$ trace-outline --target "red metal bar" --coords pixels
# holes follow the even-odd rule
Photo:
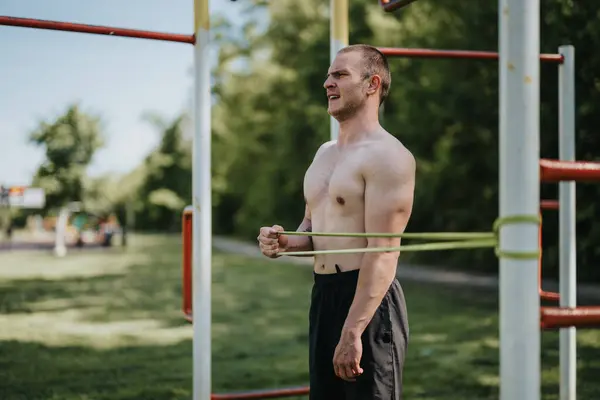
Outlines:
[[[290,388],[267,390],[244,392],[220,394],[211,394],[211,400],[246,400],[267,399],[282,398],[306,395],[309,395],[309,387],[298,387],[294,388]]]
[[[540,159],[540,180],[547,183],[551,182],[572,181],[600,181],[600,162],[569,161],[565,161],[545,159]]]
[[[379,50],[385,55],[389,57],[425,58],[458,59],[478,59],[497,60],[499,56],[497,52],[479,51],[455,50],[418,49],[414,48],[396,48],[380,47]],[[560,64],[563,62],[563,56],[559,54],[540,54],[540,60],[544,62],[548,62]]]
[[[553,292],[549,292],[545,291],[540,288],[539,292],[540,298],[541,300],[552,301],[556,302],[560,300],[560,296],[559,293]]]
[[[540,208],[543,210],[559,210],[559,204],[558,200],[541,200],[540,204]]]
[[[192,234],[193,208],[189,206],[184,209],[182,217],[182,288],[183,296],[182,309],[185,318],[188,322],[192,323]]]
[[[167,33],[139,30],[112,27],[62,22],[45,20],[0,16],[0,25],[24,27],[29,28],[75,32],[136,38],[165,41],[186,43],[195,44],[195,35],[190,35]]]
[[[383,8],[385,12],[392,12],[396,10],[406,6],[416,1],[417,0],[380,0],[379,3]]]
[[[578,307],[574,308],[564,307],[544,307],[540,308],[541,326],[544,329],[560,328],[569,327],[600,327],[600,306],[589,306],[585,307]]]
[[[541,300],[552,301],[559,301],[560,297],[559,293],[551,292],[547,292],[542,289],[542,217],[540,212],[539,237],[538,235],[539,246],[538,269],[538,284],[539,290],[538,288],[539,295]]]

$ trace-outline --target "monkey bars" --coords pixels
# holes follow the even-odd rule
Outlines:
[[[0,25],[21,27],[50,30],[75,32],[102,35],[126,37],[165,41],[195,44],[195,39],[194,35],[179,34],[140,30],[103,26],[64,22],[45,20],[4,16],[0,16]]]
[[[570,161],[546,159],[540,159],[540,182],[547,183],[572,181],[585,182],[600,182],[600,163],[594,162],[574,161]],[[559,301],[560,297],[558,293],[544,291],[541,287],[542,269],[541,265],[542,261],[541,251],[542,243],[542,228],[540,223],[539,233],[540,248],[539,271],[540,288],[539,292],[542,300]],[[543,210],[559,210],[559,202],[556,200],[542,200],[539,207]],[[575,324],[580,314],[576,313],[570,313],[565,321]],[[588,312],[582,317],[582,321],[586,321],[595,317]]]
[[[572,185],[576,182],[600,182],[600,163],[584,161],[540,159],[540,181],[548,183],[559,182],[568,182]],[[540,324],[543,329],[547,329],[573,327],[600,327],[600,306],[594,306],[578,307],[571,305],[572,306],[550,307],[542,307],[540,311]],[[540,294],[542,299],[551,300],[560,300],[559,293],[546,292],[542,290],[540,285]],[[540,206],[545,205],[547,209],[560,209],[558,201],[540,202]],[[541,223],[540,226],[540,251],[542,242],[541,239]],[[541,280],[541,253],[540,255],[540,282]],[[570,225],[574,225],[574,221],[569,221]]]

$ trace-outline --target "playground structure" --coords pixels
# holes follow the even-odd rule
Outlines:
[[[600,163],[574,161],[575,145],[574,96],[574,48],[570,46],[562,46],[557,54],[540,54],[540,61],[558,65],[560,86],[559,97],[559,154],[560,160],[539,159],[540,183],[559,183],[559,200],[539,200],[540,217],[543,210],[560,210],[559,232],[560,248],[560,293],[544,291],[541,285],[542,271],[542,226],[540,221],[538,233],[538,287],[539,300],[560,301],[560,307],[540,307],[539,320],[539,328],[547,330],[561,328],[560,351],[561,377],[561,399],[575,399],[575,372],[576,364],[575,327],[589,327],[600,326],[600,307],[576,307],[575,218],[575,182],[589,182],[600,181]],[[186,321],[193,322],[192,255],[193,215],[194,211],[192,205],[183,209],[182,220],[182,258],[183,295],[182,310]],[[390,48],[378,48],[388,57],[430,58],[435,59],[465,59],[498,60],[499,54],[493,52]],[[232,393],[217,396],[212,399],[257,399],[280,398],[309,393],[309,387]]]
[[[499,4],[499,53],[447,50],[380,48],[389,57],[459,58],[497,60],[500,71],[500,109],[499,128],[500,160],[500,199],[499,216],[505,222],[499,227],[497,252],[500,263],[500,400],[538,400],[540,396],[540,329],[560,328],[560,350],[561,400],[575,400],[576,366],[575,326],[594,325],[600,322],[600,307],[576,308],[575,215],[575,181],[600,181],[600,165],[575,161],[574,50],[572,46],[562,46],[557,54],[539,54],[539,3],[532,0],[501,0]],[[309,388],[282,389],[275,391],[216,395],[211,392],[211,263],[212,256],[211,197],[210,26],[208,0],[194,0],[194,35],[183,35],[0,16],[0,25],[57,30],[194,44],[195,86],[193,165],[193,205],[184,211],[184,249],[183,253],[184,311],[187,320],[193,323],[193,398],[199,400],[218,399],[222,400],[279,398],[308,393]],[[559,118],[560,151],[559,160],[539,160],[539,65],[540,61],[559,64],[560,97]],[[560,293],[546,293],[540,287],[541,245],[539,224],[520,217],[538,217],[541,210],[559,208],[560,234]],[[331,0],[331,58],[348,43],[348,0]],[[559,203],[540,201],[538,183],[559,183]],[[394,11],[416,0],[379,0],[385,11]],[[540,307],[540,298],[560,301],[560,307]],[[337,139],[337,123],[331,118],[331,139]]]

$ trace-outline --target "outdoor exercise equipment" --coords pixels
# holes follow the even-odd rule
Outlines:
[[[184,210],[182,216],[182,279],[182,292],[183,296],[182,309],[184,314],[184,318],[189,322],[193,322],[192,309],[193,294],[192,291],[192,250],[193,236],[192,231],[193,207],[187,206]]]
[[[575,326],[590,327],[600,322],[600,307],[576,307],[575,216],[574,182],[559,182],[559,200],[539,200],[539,189],[530,185],[530,181],[549,183],[565,180],[600,180],[600,164],[574,161],[575,132],[574,91],[574,47],[562,46],[556,54],[530,54],[524,59],[519,35],[524,35],[530,22],[519,17],[510,34],[506,34],[506,21],[500,15],[501,25],[507,36],[502,36],[500,52],[427,49],[379,48],[386,56],[437,59],[471,59],[497,61],[504,58],[513,59],[512,64],[500,62],[501,76],[500,160],[501,188],[501,215],[538,215],[540,223],[535,231],[525,225],[506,226],[505,231],[490,242],[490,236],[482,235],[475,239],[446,236],[456,241],[409,245],[402,247],[402,251],[435,250],[498,246],[503,240],[507,249],[523,250],[537,248],[537,257],[511,258],[503,257],[500,250],[501,348],[501,399],[539,399],[540,373],[540,329],[567,328],[560,331],[560,400],[576,400],[576,365]],[[535,119],[539,105],[539,85],[523,92],[519,92],[524,79],[511,72],[517,64],[531,83],[539,83],[539,62],[558,65],[559,91],[559,160],[538,159],[539,127]],[[559,241],[560,253],[559,268],[560,294],[543,290],[541,284],[541,210],[558,210],[560,225]],[[340,22],[340,10],[332,9],[332,52],[336,43],[345,43],[345,37],[339,33],[345,22]],[[560,307],[540,307],[540,300],[560,301]],[[425,234],[413,234],[412,238],[436,240],[441,238]],[[539,40],[536,32],[530,32],[527,40],[534,40],[533,46]],[[516,13],[526,11],[523,5],[513,6]],[[330,137],[335,140],[337,133],[334,121]],[[278,391],[264,392],[264,396],[272,395]],[[355,252],[361,249],[353,249],[340,252]],[[514,160],[511,153],[521,155]],[[302,255],[297,251],[286,255]],[[290,234],[309,234],[305,233],[286,232]],[[522,145],[526,151],[519,151]],[[535,261],[537,268],[531,268]]]
[[[600,316],[599,307],[576,308],[575,217],[575,181],[599,181],[598,165],[575,162],[574,51],[572,46],[562,46],[557,54],[540,54],[540,28],[539,1],[500,0],[498,7],[499,29],[499,53],[445,50],[381,48],[388,57],[455,58],[498,60],[500,75],[499,161],[500,185],[499,223],[485,246],[495,247],[500,263],[500,400],[540,400],[540,328],[560,327],[561,400],[575,400],[575,326],[595,324]],[[195,87],[193,158],[193,205],[186,211],[190,246],[184,247],[184,268],[189,268],[187,296],[191,295],[186,316],[193,324],[193,396],[194,400],[275,398],[308,393],[308,388],[282,389],[278,391],[215,395],[211,393],[211,263],[212,256],[211,145],[211,117],[209,0],[194,0],[194,35],[185,35],[0,16],[0,25],[14,26],[187,43],[194,45]],[[530,182],[559,182],[560,262],[560,307],[540,307],[539,266],[539,216],[540,210],[539,187]],[[539,160],[539,65],[540,61],[559,64],[559,106],[560,160]],[[331,0],[331,60],[338,50],[348,44],[348,0]],[[379,0],[385,11],[390,11],[411,3],[403,0]],[[337,122],[331,118],[331,139],[337,139]],[[472,242],[471,247],[484,244]]]

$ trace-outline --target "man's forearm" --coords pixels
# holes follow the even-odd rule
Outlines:
[[[294,236],[288,236],[288,244],[285,251],[313,251],[313,244],[311,236]],[[297,230],[299,232],[312,232],[312,224],[310,220],[305,218],[299,226]]]
[[[343,335],[349,335],[360,337],[368,325],[395,277],[398,257],[398,253],[365,253],[360,271],[354,298],[348,313],[342,332]]]

